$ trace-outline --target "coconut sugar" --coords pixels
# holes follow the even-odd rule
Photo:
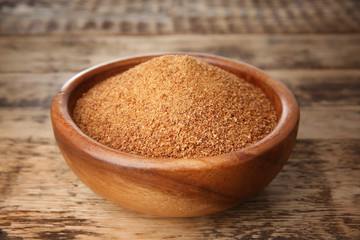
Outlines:
[[[171,158],[190,158],[212,156],[227,153],[244,148],[262,139],[274,129],[277,123],[276,113],[269,99],[260,89],[231,73],[220,68],[186,55],[166,55],[149,60],[121,73],[106,79],[93,87],[78,100],[73,113],[73,120],[86,135],[107,146],[121,151],[141,156]]]

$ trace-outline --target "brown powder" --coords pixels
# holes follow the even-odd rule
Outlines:
[[[132,68],[127,71],[109,78],[94,86],[79,99],[74,110],[73,119],[83,132],[95,140],[110,147],[121,151],[138,155],[153,157],[188,158],[211,156],[231,152],[248,146],[263,138],[275,128],[277,121],[276,114],[272,105],[266,95],[261,90],[230,73],[219,68],[186,55],[167,55],[147,61]]]

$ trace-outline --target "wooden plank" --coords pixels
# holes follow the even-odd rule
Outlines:
[[[248,35],[232,34],[227,36],[219,35],[178,35],[156,36],[129,36],[71,35],[41,36],[1,36],[0,41],[0,73],[24,73],[77,72],[83,69],[102,62],[122,57],[153,52],[183,51],[181,52],[192,51],[213,54],[244,61],[266,70],[273,69],[360,69],[360,54],[354,54],[360,51],[360,34],[340,35]]]
[[[316,109],[312,110],[304,109],[300,110],[300,124],[299,128],[298,139],[359,139],[360,137],[360,111],[359,113],[360,108],[356,107],[349,109],[343,107],[340,109]]]
[[[336,1],[331,0],[321,1],[298,1],[294,0],[272,1],[261,0],[257,1],[194,1],[188,0],[171,2],[153,0],[145,1],[121,1],[121,4],[116,4],[111,1],[102,0],[70,1],[58,1],[55,5],[51,0],[30,2],[17,0],[3,2],[0,11],[0,33],[7,34],[29,34],[81,32],[105,34],[110,33],[133,34],[162,34],[185,33],[349,33],[360,32],[359,12],[360,8],[358,1],[354,0]]]
[[[36,107],[49,109],[52,99],[55,95],[60,89],[62,85],[76,73],[57,73],[35,74],[30,73],[20,74],[14,74],[0,74],[0,108],[32,108]]]
[[[332,106],[339,106],[360,105],[360,71],[356,70],[341,70],[326,69],[322,70],[270,70],[266,72],[277,79],[281,81],[293,91],[301,107],[314,108],[325,106],[331,107]]]
[[[14,139],[18,138],[23,139],[54,139],[53,135],[50,117],[50,110],[46,109],[29,108],[25,109],[20,108],[4,109],[0,108],[0,138],[7,138]]]
[[[360,105],[360,70],[268,70],[267,73],[281,81],[293,91],[301,107],[305,107],[313,109],[320,107],[343,106],[355,106]],[[0,107],[5,108],[30,108],[34,107],[49,108],[52,99],[61,86],[76,73],[25,73],[21,74],[11,73],[0,74]]]
[[[359,156],[360,140],[320,140],[300,139],[296,144],[292,156],[281,173],[268,187],[255,197],[244,203],[229,210],[212,215],[194,218],[165,218],[146,215],[127,210],[113,204],[95,194],[80,182],[70,170],[60,155],[55,145],[47,140],[22,139],[10,139],[0,138],[0,154],[2,155],[0,167],[0,193],[0,227],[3,231],[0,235],[3,239],[33,238],[38,239],[136,239],[250,239],[254,238],[265,239],[275,238],[304,239],[357,239],[360,235],[359,225],[360,221],[360,213],[358,208],[360,191],[360,168],[356,167]]]

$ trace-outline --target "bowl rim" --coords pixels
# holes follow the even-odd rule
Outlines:
[[[55,129],[61,129],[61,134],[71,136],[67,139],[69,144],[76,149],[80,149],[82,153],[89,155],[96,159],[115,165],[132,168],[154,168],[169,169],[173,170],[178,169],[189,169],[210,168],[222,165],[233,165],[242,162],[250,161],[256,157],[270,150],[275,146],[279,145],[298,125],[300,116],[298,104],[292,92],[281,82],[270,76],[258,68],[244,62],[216,55],[193,52],[162,52],[158,53],[152,53],[135,55],[116,59],[98,64],[88,68],[78,73],[69,79],[61,88],[52,101],[50,110],[53,127],[55,134]],[[86,135],[81,130],[72,119],[71,114],[68,109],[68,104],[72,91],[78,87],[85,80],[94,75],[111,70],[124,61],[132,61],[136,63],[142,58],[149,58],[158,57],[164,55],[176,55],[178,54],[192,56],[210,63],[215,62],[219,65],[219,61],[224,65],[231,63],[241,67],[241,71],[256,73],[266,85],[270,86],[272,90],[279,97],[282,107],[282,113],[275,128],[267,135],[262,139],[247,147],[231,152],[213,156],[193,158],[160,158],[141,156],[120,151],[109,147],[100,143]],[[80,148],[77,146],[81,144]]]

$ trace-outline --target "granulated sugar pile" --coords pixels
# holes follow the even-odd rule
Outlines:
[[[109,78],[96,85],[92,88],[79,99],[74,110],[73,119],[83,132],[95,140],[110,147],[121,151],[138,155],[153,157],[188,158],[211,156],[230,152],[246,147],[260,140],[273,130],[277,123],[277,118],[273,107],[267,97],[261,90],[230,73],[219,68],[186,55],[167,55],[144,62],[125,72]]]

